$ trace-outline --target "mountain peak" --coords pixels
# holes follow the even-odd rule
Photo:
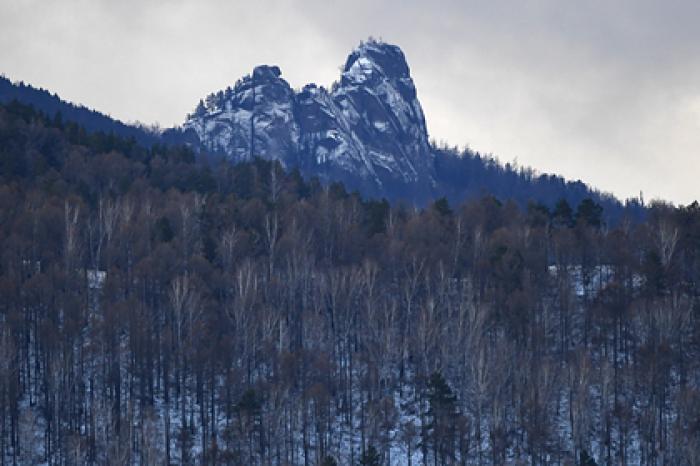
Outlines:
[[[389,190],[414,199],[430,196],[434,182],[433,155],[430,148],[423,114],[404,54],[397,46],[371,39],[361,43],[348,56],[340,81],[334,84],[330,92],[314,85],[307,85],[299,92],[294,92],[283,78],[277,66],[259,65],[229,92],[211,94],[216,98],[208,99],[207,111],[197,112],[186,121],[184,127],[206,150],[222,153],[234,161],[258,157],[279,160],[283,165],[299,167],[304,171],[327,180],[341,180],[350,187],[372,195],[389,195]]]
[[[257,81],[261,80],[266,81],[271,81],[275,80],[281,76],[281,71],[278,66],[270,65],[259,65],[254,68],[252,74],[253,78]]]
[[[350,83],[360,84],[371,80],[376,77],[382,76],[393,80],[410,79],[410,71],[404,54],[400,47],[380,41],[369,39],[371,40],[361,42],[359,46],[354,49],[347,58],[343,71],[343,79]]]

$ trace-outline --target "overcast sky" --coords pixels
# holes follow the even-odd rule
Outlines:
[[[0,0],[0,74],[57,92],[64,99],[83,104],[123,120],[170,125],[180,124],[202,96],[230,85],[258,64],[277,64],[293,88],[312,82],[328,86],[339,77],[339,67],[353,47],[370,35],[401,46],[407,58],[433,139],[497,155],[500,159],[578,179],[623,198],[644,193],[645,199],[661,198],[684,204],[700,197],[700,2],[694,0],[514,1],[473,1],[349,0],[263,1],[95,0]]]

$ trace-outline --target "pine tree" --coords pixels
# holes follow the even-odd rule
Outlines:
[[[375,447],[370,445],[361,457],[359,463],[360,466],[381,466],[381,458]]]
[[[436,372],[431,375],[427,385],[428,410],[426,414],[428,421],[424,433],[424,442],[428,445],[432,445],[433,453],[436,464],[446,462],[446,457],[451,456],[455,422],[458,416],[456,398],[447,382],[440,372]]]
[[[575,217],[576,223],[581,222],[592,227],[599,228],[602,224],[602,219],[603,207],[598,204],[588,197],[579,204]]]
[[[203,100],[200,99],[200,100],[195,110],[194,114],[196,117],[200,117],[205,115],[207,110]]]
[[[597,464],[595,460],[590,456],[586,450],[582,450],[580,454],[579,459],[579,466],[597,466]]]
[[[433,209],[438,213],[443,216],[448,216],[452,214],[452,210],[449,205],[449,203],[446,197],[443,197],[436,200],[433,204]]]
[[[560,199],[555,206],[553,214],[553,218],[555,226],[560,227],[572,227],[574,223],[573,216],[573,211],[571,207],[568,202],[564,199]]]

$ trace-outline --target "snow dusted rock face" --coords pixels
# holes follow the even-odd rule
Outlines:
[[[430,187],[433,180],[433,160],[428,141],[427,130],[423,113],[403,52],[396,46],[372,41],[360,45],[347,59],[340,82],[333,92],[333,99],[348,127],[364,149],[363,158],[368,170],[378,185],[394,189],[401,185],[424,190]]]
[[[349,124],[346,120],[333,98],[325,88],[309,83],[297,96],[297,117],[300,128],[300,152],[305,154],[301,163],[304,168],[311,168],[315,167],[317,171],[331,171],[335,169],[358,175],[364,178],[369,176],[366,165],[362,159],[364,148],[361,141],[353,133]]]
[[[234,88],[211,95],[207,98],[207,105],[198,107],[194,114],[190,115],[184,126],[185,131],[193,130],[202,147],[211,152],[226,154],[233,161],[247,160],[255,156],[267,159],[279,160],[286,165],[293,163],[298,150],[298,129],[294,117],[294,93],[287,82],[280,77],[281,73],[277,66],[258,66],[253,71],[252,75],[248,75],[237,82]]]
[[[334,84],[331,91],[310,83],[296,94],[281,76],[279,67],[257,66],[252,75],[244,77],[234,87],[209,96],[186,121],[184,128],[205,150],[224,154],[234,162],[249,159],[254,156],[281,161],[286,167],[298,167],[305,173],[330,181],[342,181],[349,187],[369,195],[418,200],[429,197],[434,187],[434,160],[429,146],[425,120],[404,55],[398,47],[375,41],[363,42],[347,59],[339,82]]]

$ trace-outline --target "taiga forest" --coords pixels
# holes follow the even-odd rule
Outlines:
[[[476,193],[459,202],[442,197],[422,205],[373,198],[259,158],[235,164],[174,144],[145,144],[113,132],[91,131],[76,123],[12,100],[0,108],[0,465],[163,465],[491,465],[700,464],[700,206],[655,202],[608,218],[605,203],[593,195],[572,204],[563,197],[549,203]]]

